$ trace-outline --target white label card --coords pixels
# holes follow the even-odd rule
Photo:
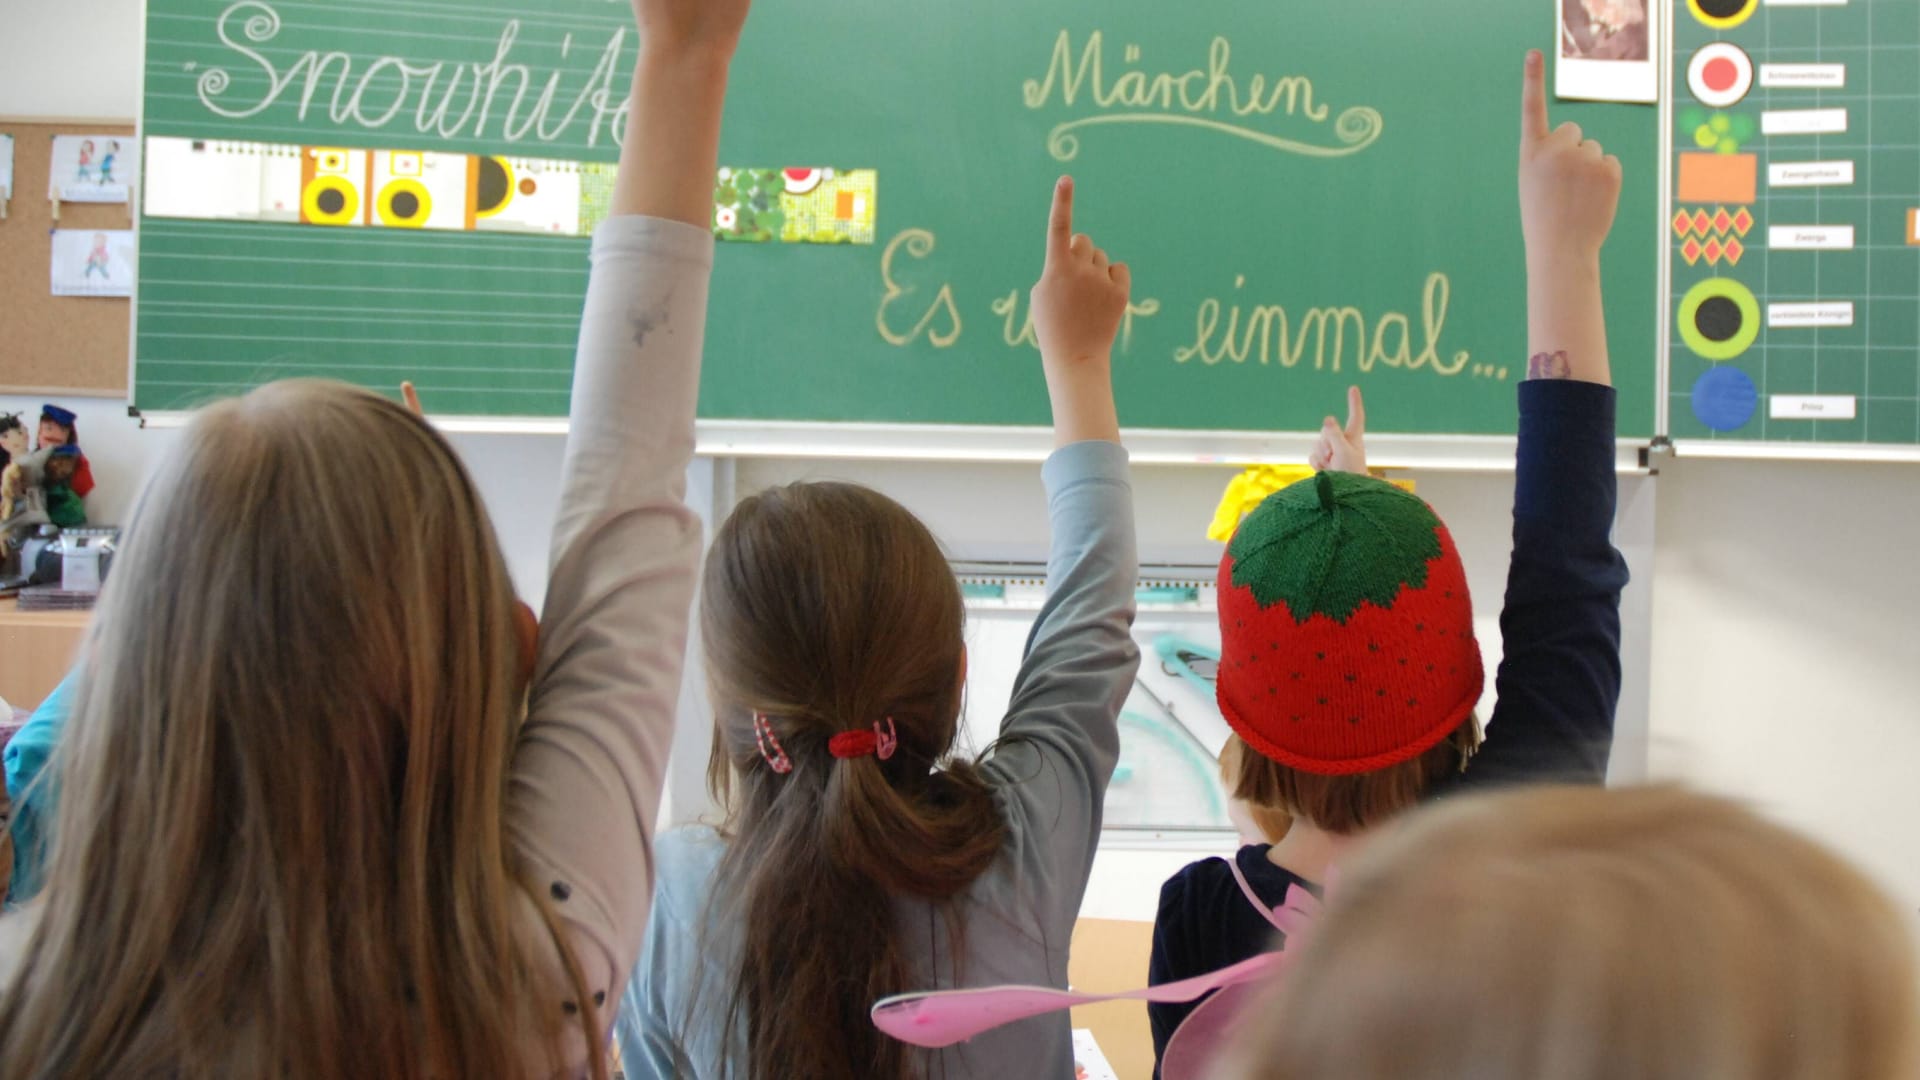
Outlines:
[[[1852,250],[1855,246],[1855,226],[1776,225],[1769,228],[1769,248],[1776,250]]]
[[[1857,398],[1850,395],[1773,395],[1770,399],[1770,416],[1776,420],[1854,420],[1857,415]]]
[[[1850,0],[1765,0],[1766,6],[1777,7],[1846,7]]]
[[[1850,327],[1854,324],[1855,306],[1852,301],[1840,302],[1776,303],[1768,305],[1768,326],[1772,328],[1825,328]]]
[[[1766,88],[1842,89],[1846,84],[1846,66],[1842,64],[1811,63],[1762,64],[1759,69],[1759,84]]]
[[[1844,134],[1848,129],[1848,111],[1844,108],[1771,111],[1762,114],[1762,133],[1768,135]]]
[[[1773,187],[1845,186],[1853,184],[1855,177],[1855,163],[1851,161],[1777,163],[1769,165],[1769,184]]]

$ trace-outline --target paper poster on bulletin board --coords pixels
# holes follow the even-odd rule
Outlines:
[[[125,203],[129,201],[131,184],[139,174],[139,144],[137,139],[108,134],[56,136],[50,164],[49,198],[55,201],[97,203]]]
[[[51,251],[51,285],[54,296],[81,297],[131,297],[137,266],[136,234],[130,230],[60,230],[53,233]]]

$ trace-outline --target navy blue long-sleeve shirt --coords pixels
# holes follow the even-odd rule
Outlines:
[[[1614,389],[1571,380],[1532,380],[1519,385],[1519,430],[1512,555],[1501,623],[1504,655],[1496,677],[1497,698],[1485,744],[1462,773],[1454,774],[1428,794],[1433,797],[1521,782],[1604,783],[1621,683],[1619,599],[1629,577],[1624,560],[1610,540],[1617,504]],[[1154,933],[1148,981],[1157,985],[1217,970],[1277,946],[1274,928],[1244,899],[1225,859],[1211,858],[1188,865],[1163,886]],[[1268,861],[1269,845],[1249,845],[1235,857],[1251,888],[1270,906],[1279,906],[1291,885],[1319,888]],[[1196,1005],[1149,1005],[1156,1056]]]

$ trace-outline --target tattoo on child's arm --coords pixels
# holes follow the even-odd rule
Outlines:
[[[1571,366],[1565,350],[1552,353],[1538,353],[1531,357],[1528,364],[1528,379],[1571,379]]]

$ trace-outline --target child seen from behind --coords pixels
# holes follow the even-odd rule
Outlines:
[[[634,0],[644,38],[611,218],[596,232],[542,624],[517,601],[479,493],[446,439],[399,403],[336,382],[284,381],[203,409],[156,467],[128,526],[88,642],[45,792],[59,791],[45,888],[22,912],[0,920],[0,1078],[169,1076],[438,1078],[607,1074],[600,1007],[623,983],[639,951],[654,880],[652,837],[671,737],[702,528],[684,500],[712,256],[711,198],[727,73],[748,0]]]
[[[628,1075],[643,1078],[849,1078],[1071,1076],[1073,1061],[1065,1017],[1028,1021],[932,1059],[875,1031],[867,1015],[874,1000],[913,987],[1031,982],[1065,986],[1068,947],[1099,836],[1103,796],[1119,752],[1117,717],[1139,664],[1130,631],[1137,575],[1132,500],[1111,390],[1111,352],[1128,301],[1129,272],[1071,229],[1073,185],[1061,181],[1047,238],[1046,269],[1032,297],[1058,448],[1043,470],[1053,524],[1047,589],[997,745],[977,763],[953,757],[966,669],[961,589],[927,528],[891,499],[848,484],[801,484],[760,493],[741,504],[717,533],[707,562],[701,620],[717,725],[709,779],[727,814],[721,828],[680,830],[660,840],[661,880],[642,964],[626,995],[620,1041]]]
[[[1219,970],[1275,947],[1279,908],[1295,887],[1317,892],[1334,864],[1370,831],[1417,803],[1446,793],[1529,780],[1604,782],[1620,682],[1618,602],[1628,574],[1609,538],[1615,511],[1614,411],[1600,287],[1599,253],[1614,219],[1621,166],[1571,124],[1548,130],[1542,58],[1535,52],[1526,61],[1520,165],[1521,216],[1527,251],[1529,370],[1521,386],[1513,552],[1501,624],[1504,647],[1490,732],[1483,746],[1475,709],[1484,680],[1464,570],[1446,527],[1422,500],[1365,474],[1364,412],[1355,390],[1347,429],[1328,419],[1314,463],[1325,471],[1270,497],[1243,522],[1221,562],[1218,596],[1223,645],[1218,686],[1219,705],[1236,734],[1235,797],[1293,819],[1282,840],[1190,865],[1164,885],[1155,927],[1149,977],[1155,986]],[[1197,1003],[1149,1006],[1156,1051],[1162,1055]]]
[[[1855,869],[1817,844],[1730,802],[1671,789],[1542,788],[1463,799],[1398,824],[1345,867],[1328,905],[1265,995],[1240,1015],[1238,1039],[1218,1080],[1605,1080],[1621,1076],[1640,1080],[1911,1080],[1920,1066],[1920,1003],[1909,915]]]

